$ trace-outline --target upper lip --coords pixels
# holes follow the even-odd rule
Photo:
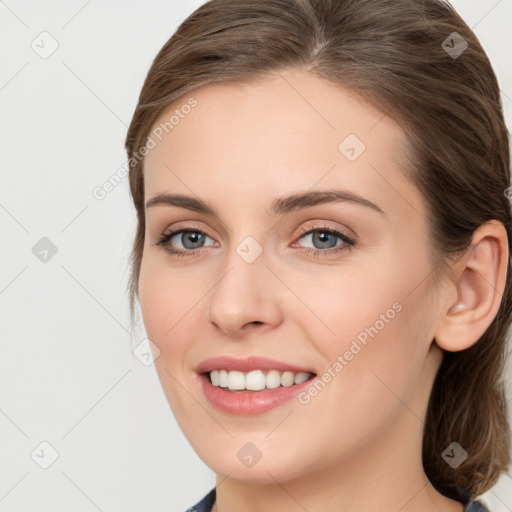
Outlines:
[[[269,358],[257,356],[250,356],[246,358],[236,358],[227,355],[223,355],[207,359],[201,362],[196,368],[196,372],[201,373],[206,373],[215,370],[225,370],[229,371],[234,370],[245,372],[259,369],[264,370],[290,371],[296,373],[306,372],[307,373],[314,373],[312,370]]]

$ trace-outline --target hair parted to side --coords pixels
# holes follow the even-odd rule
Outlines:
[[[133,158],[145,144],[157,118],[176,101],[202,86],[223,82],[253,82],[273,72],[289,68],[302,69],[357,93],[361,98],[399,122],[407,134],[409,168],[405,172],[424,197],[428,211],[432,261],[436,277],[447,277],[454,259],[470,246],[473,232],[486,221],[495,219],[504,223],[512,255],[512,208],[505,191],[510,185],[510,159],[508,134],[504,120],[498,83],[490,63],[477,38],[448,2],[437,0],[211,0],[200,7],[185,20],[157,55],[147,76],[127,134],[126,148],[130,164],[129,181],[138,221],[131,257],[131,273],[128,287],[132,323],[145,235],[143,160]],[[509,258],[505,290],[497,316],[477,343],[462,352],[446,352],[430,396],[423,440],[423,461],[426,474],[434,486],[454,500],[465,490],[473,497],[491,488],[510,463],[510,437],[504,379],[508,331],[512,318],[512,278]],[[442,459],[441,454],[455,440],[468,452],[468,458],[455,470]],[[443,41],[455,31],[468,43],[468,48],[455,59],[442,48]]]

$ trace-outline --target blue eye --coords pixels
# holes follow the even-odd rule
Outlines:
[[[164,246],[166,250],[172,254],[177,254],[181,256],[192,254],[204,246],[205,238],[210,238],[203,232],[197,229],[179,229],[162,235],[156,243],[156,245]],[[184,248],[176,250],[173,243],[171,244],[173,238],[177,238]]]
[[[308,229],[303,229],[298,240],[309,237],[312,244],[318,246],[311,249],[306,247],[306,252],[317,257],[323,257],[346,250],[350,250],[350,248],[356,245],[356,241],[341,231],[330,226],[325,226],[321,227],[315,227]],[[342,244],[337,244],[337,239],[341,240]]]
[[[297,240],[309,237],[312,243],[320,247],[308,248],[303,248],[307,254],[311,254],[317,257],[323,257],[349,249],[357,244],[353,239],[341,231],[330,226],[323,226],[302,230],[300,236]],[[201,230],[191,226],[162,234],[154,244],[161,246],[169,253],[180,257],[196,255],[204,247],[208,247],[205,243],[206,238],[214,242],[208,246],[215,246],[215,242]],[[182,248],[176,249],[175,243],[181,243]],[[338,244],[338,240],[341,240],[341,244]]]

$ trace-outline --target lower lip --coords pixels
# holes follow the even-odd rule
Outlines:
[[[310,386],[315,377],[313,377],[306,381],[300,384],[289,386],[283,386],[273,389],[266,389],[259,391],[227,391],[220,387],[212,385],[207,374],[200,374],[201,386],[206,397],[212,405],[224,413],[242,415],[254,415],[264,413],[274,408],[295,397],[306,388]]]

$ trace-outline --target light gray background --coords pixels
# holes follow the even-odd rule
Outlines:
[[[146,367],[131,353],[129,317],[125,289],[128,273],[128,256],[135,227],[135,214],[130,201],[126,178],[101,201],[91,194],[125,163],[123,139],[144,78],[155,54],[176,28],[203,1],[33,1],[0,0],[0,65],[1,145],[0,231],[1,235],[0,296],[1,317],[0,400],[0,512],[74,511],[181,512],[197,501],[215,484],[214,474],[201,462],[176,425],[152,366]],[[510,65],[512,0],[459,0],[452,2],[479,37],[499,77],[509,129],[512,125],[512,69]],[[493,512],[512,511],[512,479],[505,477],[485,497]],[[57,253],[44,264],[32,253],[32,247],[45,236],[57,247]],[[59,456],[47,470],[39,466],[51,462],[52,450],[41,442],[48,442]],[[44,60],[40,55],[58,44],[56,51]],[[137,332],[135,341],[144,339],[144,332]]]

